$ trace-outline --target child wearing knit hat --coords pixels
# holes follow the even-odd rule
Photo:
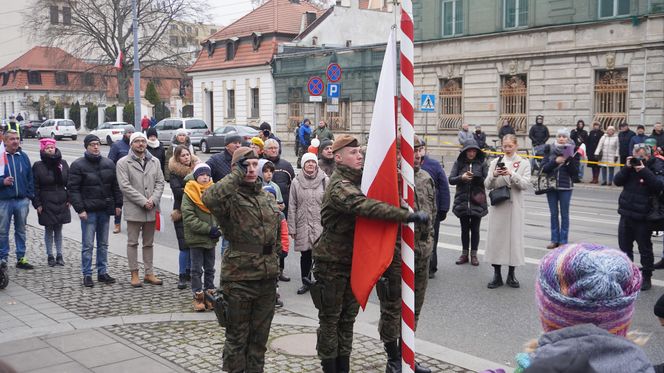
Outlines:
[[[536,300],[540,318],[545,334],[530,344],[531,352],[518,354],[516,373],[541,371],[536,368],[542,360],[570,362],[569,356],[582,356],[594,371],[605,373],[654,372],[652,365],[642,350],[627,335],[634,311],[636,299],[640,290],[642,278],[639,270],[623,252],[589,242],[562,246],[549,253],[541,260],[536,281]],[[572,370],[564,369],[559,372],[586,372],[582,369]]]

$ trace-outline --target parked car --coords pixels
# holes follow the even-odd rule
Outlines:
[[[259,131],[248,126],[238,125],[228,125],[216,129],[210,134],[203,137],[200,141],[200,148],[202,152],[208,153],[212,150],[222,150],[225,146],[225,139],[228,134],[239,134],[244,140],[248,141],[253,137],[258,136]]]
[[[41,125],[37,130],[37,137],[40,139],[46,137],[50,137],[59,140],[65,137],[68,137],[75,141],[77,137],[77,131],[75,127],[75,123],[69,119],[49,119],[44,121]]]
[[[177,129],[184,128],[187,132],[191,141],[193,146],[199,146],[202,137],[210,133],[208,126],[202,119],[192,118],[165,118],[156,124],[154,128],[157,130],[159,140],[166,144],[170,144],[172,137]]]
[[[33,138],[37,137],[37,130],[44,121],[38,120],[25,120],[20,123],[20,130],[22,138]]]
[[[134,127],[126,122],[117,122],[105,122],[99,125],[97,129],[94,130],[90,133],[98,136],[102,143],[110,146],[114,142],[123,138],[126,126]]]

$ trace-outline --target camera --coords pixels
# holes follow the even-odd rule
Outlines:
[[[630,165],[634,166],[638,166],[642,164],[643,159],[641,158],[634,157],[630,159]]]
[[[270,134],[270,131],[268,130],[263,130],[262,132],[264,137],[268,138]]]

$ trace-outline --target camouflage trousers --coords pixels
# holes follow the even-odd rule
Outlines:
[[[376,286],[377,293],[380,301],[380,318],[378,328],[381,340],[385,343],[393,342],[399,340],[401,336],[401,262],[400,253],[397,250],[392,262],[379,281]],[[419,318],[420,311],[424,302],[425,295],[428,282],[430,256],[423,257],[416,253],[415,258],[415,321],[416,325]]]
[[[318,310],[319,326],[317,333],[317,350],[319,359],[334,359],[340,356],[350,356],[352,348],[353,332],[353,326],[360,307],[352,292],[350,284],[350,266],[327,263],[315,262],[313,272],[317,283],[310,292],[315,305]]]
[[[221,285],[224,298],[228,302],[227,313],[226,339],[223,351],[223,361],[222,370],[231,373],[256,373],[264,371],[264,360],[271,324],[274,314],[276,295],[276,279],[245,281],[222,281]]]

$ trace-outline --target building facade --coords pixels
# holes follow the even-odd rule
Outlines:
[[[431,145],[451,144],[462,123],[480,124],[490,137],[494,136],[502,120],[508,120],[520,136],[525,136],[536,115],[542,114],[554,134],[557,127],[573,127],[578,119],[588,124],[597,119],[604,127],[622,122],[651,126],[664,116],[664,1],[615,0],[611,1],[507,0],[440,0],[414,3],[414,17],[416,30],[415,67],[416,99],[422,94],[436,94],[436,114],[416,113],[416,132],[426,134]]]

